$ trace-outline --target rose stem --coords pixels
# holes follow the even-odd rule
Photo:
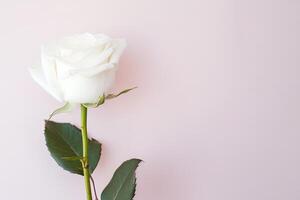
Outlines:
[[[87,124],[87,108],[82,105],[81,106],[81,129],[82,135],[83,153],[83,160],[82,164],[83,166],[83,171],[84,175],[85,185],[87,200],[92,200],[92,195],[91,191],[90,178],[89,168],[88,149],[88,143]]]

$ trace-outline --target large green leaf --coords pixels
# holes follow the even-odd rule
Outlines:
[[[103,191],[101,195],[101,200],[132,200],[135,194],[136,182],[135,171],[141,161],[142,160],[136,159],[132,159],[127,161],[126,161],[117,169],[108,185],[106,187]]]
[[[44,132],[46,140],[46,144],[52,156],[59,166],[68,171],[76,174],[83,175],[83,170],[81,162],[82,155],[82,143],[81,130],[75,126],[69,123],[59,123],[52,121],[46,121],[45,126],[45,132]],[[89,142],[89,169],[91,174],[96,167],[99,161],[101,152],[101,144],[94,139],[90,139]]]

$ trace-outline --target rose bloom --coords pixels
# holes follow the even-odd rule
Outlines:
[[[96,103],[103,94],[109,90],[114,81],[119,59],[126,46],[126,41],[123,39],[114,39],[102,34],[95,34],[85,33],[72,36],[66,37],[51,43],[42,46],[41,55],[41,61],[39,65],[30,68],[30,72],[34,80],[43,88],[57,100],[74,104],[81,103]]]

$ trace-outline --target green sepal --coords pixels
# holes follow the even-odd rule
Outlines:
[[[104,94],[97,99],[99,100],[95,103],[87,103],[81,104],[87,108],[96,108],[105,103],[105,101],[111,99],[115,98],[132,90],[138,88],[136,87],[132,87],[134,88],[130,88],[122,91],[117,94],[110,94],[106,95]]]
[[[134,87],[132,88],[126,89],[122,91],[117,94],[108,94],[106,97],[106,99],[112,99],[117,97],[130,91],[137,88],[138,87]]]
[[[101,200],[132,200],[135,195],[136,185],[136,178],[135,173],[136,169],[141,161],[140,159],[132,159],[124,162],[115,172],[111,180],[107,186],[106,186],[101,195]]]
[[[98,103],[87,103],[81,104],[87,108],[96,108],[103,104],[104,104],[106,98],[104,93],[102,96],[100,96],[97,102]]]
[[[83,160],[82,147],[82,143],[81,130],[75,126],[69,123],[59,123],[52,121],[47,120],[45,124],[45,131],[44,133],[47,147],[53,158],[59,166],[68,171],[75,174],[83,175],[82,160]],[[94,139],[89,139],[89,168],[91,175],[96,167],[100,159],[101,153],[101,144]]]
[[[63,106],[57,109],[51,113],[48,120],[49,120],[55,115],[62,113],[70,112],[71,111],[75,108],[76,104],[71,103],[67,102],[63,105]]]

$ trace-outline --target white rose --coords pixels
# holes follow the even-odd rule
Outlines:
[[[109,89],[114,81],[118,62],[121,55],[126,45],[125,39],[112,39],[106,35],[85,33],[64,38],[55,42],[42,46],[41,59],[41,65],[30,68],[30,72],[34,80],[50,94],[58,100],[73,104],[82,103],[96,103],[101,96]]]

